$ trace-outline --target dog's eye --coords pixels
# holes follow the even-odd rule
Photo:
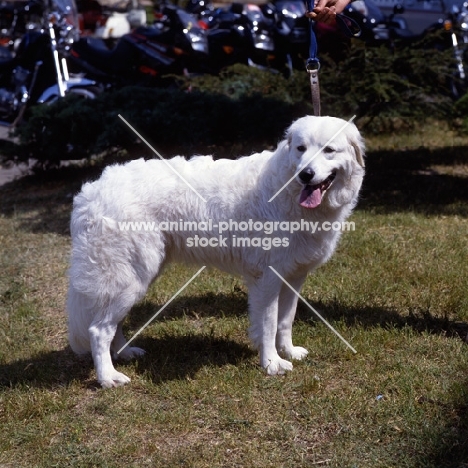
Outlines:
[[[332,153],[336,150],[333,147],[329,146],[325,146],[322,151],[324,152],[322,153],[328,154]]]
[[[300,152],[304,152],[306,151],[306,147],[303,145],[299,145],[297,148],[298,151]]]

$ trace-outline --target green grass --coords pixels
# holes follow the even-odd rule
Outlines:
[[[0,187],[0,467],[9,467],[316,467],[468,467],[468,351],[465,339],[468,329],[468,169],[468,158],[464,143],[448,135],[444,146],[433,127],[423,133],[369,141],[366,181],[358,208],[352,216],[357,230],[345,234],[333,259],[307,280],[302,294],[359,352],[355,355],[301,304],[294,328],[295,342],[309,349],[310,356],[285,377],[267,377],[257,365],[258,358],[247,337],[246,290],[239,279],[207,269],[135,341],[148,352],[141,360],[116,365],[133,380],[127,387],[104,391],[98,387],[90,357],[78,358],[68,349],[64,308],[69,245],[68,221],[72,196],[94,169],[70,169],[20,180]],[[174,266],[152,286],[144,300],[135,306],[125,325],[127,336],[132,336],[198,269]]]

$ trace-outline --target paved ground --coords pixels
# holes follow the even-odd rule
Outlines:
[[[16,178],[20,177],[26,173],[28,169],[27,165],[15,166],[9,168],[5,168],[0,165],[0,186],[5,184],[15,179]],[[8,139],[8,135],[9,129],[6,127],[0,126],[0,139]]]
[[[11,168],[6,168],[0,167],[0,186],[12,181],[13,180],[26,174],[28,170],[27,165],[22,165],[20,166],[14,166]]]

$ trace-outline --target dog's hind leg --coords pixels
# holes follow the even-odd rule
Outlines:
[[[249,293],[249,312],[251,324],[249,331],[251,339],[258,350],[260,354],[260,364],[266,370],[269,375],[283,374],[287,371],[291,371],[293,367],[290,362],[280,357],[276,348],[276,338],[278,322],[278,304],[279,296],[278,292],[281,288],[281,280],[270,270],[264,272],[261,278],[251,282],[247,282]]]
[[[115,322],[104,320],[93,322],[89,328],[90,340],[92,350],[92,354],[97,375],[97,379],[103,388],[110,388],[120,386],[131,381],[125,374],[119,372],[115,369],[111,358],[110,347],[118,326]]]
[[[113,355],[114,359],[120,359],[128,360],[142,356],[145,354],[145,350],[137,347],[133,347],[127,346],[127,341],[123,333],[122,327],[123,321],[118,324],[115,336],[111,345],[111,349],[114,353]]]
[[[96,314],[88,329],[90,338],[91,350],[97,375],[97,379],[103,388],[108,388],[120,386],[130,382],[129,378],[115,369],[111,357],[111,349],[118,352],[126,343],[121,327],[121,323],[132,306],[143,295],[135,288],[129,288],[117,296],[109,298],[105,307]],[[134,357],[143,353],[143,349],[126,347],[122,352],[124,358]]]
[[[305,348],[293,345],[292,336],[292,327],[296,312],[298,297],[287,285],[283,283],[280,293],[278,311],[278,323],[276,339],[276,346],[279,354],[288,359],[301,360],[309,353]],[[292,278],[287,278],[288,282],[298,294],[306,278],[306,274]]]

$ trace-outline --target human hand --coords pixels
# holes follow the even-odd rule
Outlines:
[[[319,21],[328,24],[335,24],[336,20],[336,14],[341,13],[350,1],[351,0],[317,0],[312,11],[306,13],[306,16],[316,21]]]

